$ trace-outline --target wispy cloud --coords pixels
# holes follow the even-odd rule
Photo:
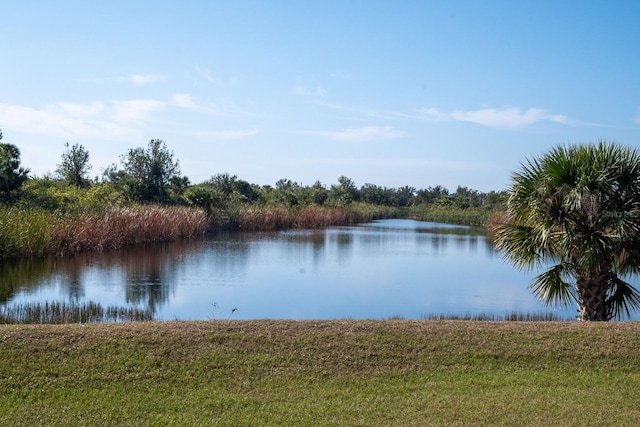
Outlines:
[[[388,120],[418,120],[422,119],[421,114],[410,113],[388,110],[382,110],[369,107],[355,106],[342,105],[323,102],[318,102],[317,105],[334,110],[363,116]]]
[[[228,100],[221,103],[215,103],[207,101],[202,101],[187,93],[175,93],[170,96],[169,103],[173,106],[189,110],[200,113],[225,117],[240,116],[256,116],[257,114],[247,110],[238,105],[234,102]]]
[[[50,111],[54,113],[58,110],[63,113],[71,117],[81,118],[94,116],[100,113],[105,110],[105,104],[96,101],[89,104],[83,104],[60,102],[46,108]]]
[[[425,157],[409,158],[404,157],[396,158],[381,158],[325,157],[315,157],[302,159],[308,163],[314,163],[325,164],[329,163],[351,165],[357,165],[374,168],[381,168],[387,170],[397,170],[416,169],[431,170],[435,169],[448,171],[453,170],[469,171],[470,170],[479,170],[491,166],[483,163],[448,160],[437,158],[423,158]]]
[[[303,85],[294,85],[292,89],[292,93],[296,96],[306,97],[309,96],[326,97],[326,90],[321,87],[310,87]]]
[[[178,107],[193,110],[198,110],[202,108],[194,99],[191,95],[184,93],[178,93],[172,95],[170,99],[172,104]]]
[[[137,85],[145,85],[155,83],[163,79],[164,77],[158,74],[130,74],[119,79],[121,80],[128,81]]]
[[[38,107],[25,106],[0,103],[0,125],[6,130],[12,130],[20,132],[83,140],[89,139],[116,140],[135,137],[141,133],[149,123],[157,124],[157,120],[168,113],[174,113],[182,109],[222,117],[257,116],[228,101],[221,105],[199,100],[187,93],[176,93],[165,99],[140,99],[97,101],[84,103],[57,102]],[[208,140],[230,140],[247,137],[258,133],[257,128],[247,130],[228,130],[216,131],[207,135]]]
[[[338,141],[360,142],[367,141],[374,141],[394,139],[404,137],[405,133],[401,131],[397,130],[390,126],[369,126],[367,127],[353,128],[340,131],[307,130],[305,131],[296,131],[293,133],[323,137]]]
[[[62,103],[49,105],[41,109],[5,104],[0,104],[0,116],[5,127],[21,132],[73,139],[121,139],[134,137],[138,134],[137,130],[104,118],[98,114],[104,109],[99,103],[94,103],[84,106],[77,104]]]
[[[172,105],[181,108],[201,113],[213,115],[224,116],[232,115],[232,113],[235,109],[235,107],[231,106],[227,109],[221,108],[210,103],[203,102],[198,100],[191,95],[186,93],[178,93],[171,95],[170,100]]]
[[[208,68],[203,68],[198,66],[197,68],[196,66],[196,73],[202,78],[208,82],[212,84],[213,84],[217,83],[217,79],[213,77],[212,73],[211,72]]]
[[[426,108],[418,111],[427,119],[440,120],[448,120],[468,122],[494,128],[505,129],[520,129],[537,123],[546,121],[565,124],[569,123],[567,116],[552,114],[543,109],[531,108],[524,110],[517,108],[491,109],[491,108],[464,111],[444,112],[434,108]]]
[[[259,129],[252,129],[248,130],[227,130],[205,131],[188,131],[183,133],[189,135],[192,137],[197,138],[202,140],[219,141],[226,141],[237,140],[253,136],[261,132]]]
[[[331,78],[339,80],[348,80],[352,77],[350,73],[345,71],[335,71],[337,72],[332,72],[330,75]]]
[[[585,124],[569,119],[565,115],[552,114],[543,109],[531,108],[525,110],[518,108],[508,108],[498,109],[488,108],[473,110],[459,110],[451,112],[444,112],[434,108],[424,108],[412,111],[399,111],[380,109],[369,107],[341,105],[318,101],[317,105],[345,113],[353,114],[355,119],[359,116],[389,120],[410,121],[434,120],[441,121],[456,121],[469,122],[488,127],[504,129],[518,129],[542,122],[551,122],[576,125]]]
[[[153,114],[164,109],[168,103],[152,99],[139,99],[135,100],[100,102],[96,101],[85,104],[62,102],[48,104],[41,108],[36,108],[18,105],[0,104],[0,114],[3,126],[20,132],[45,135],[75,139],[120,139],[134,137],[140,133],[140,126],[143,121],[150,118]]]
[[[120,121],[139,121],[148,118],[150,114],[161,110],[165,108],[166,104],[165,102],[152,99],[137,99],[139,100],[116,101],[114,103],[115,110],[114,119]]]

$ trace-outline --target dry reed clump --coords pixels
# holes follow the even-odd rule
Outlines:
[[[149,206],[137,206],[133,207],[114,207],[107,210],[104,214],[89,216],[82,215],[62,220],[52,226],[52,242],[55,246],[55,252],[61,255],[67,255],[89,250],[101,250],[114,249],[133,244],[169,241],[203,235],[207,226],[207,218],[205,212],[198,209],[183,207]]]
[[[292,223],[289,211],[282,207],[260,207],[254,206],[241,211],[238,220],[238,228],[244,231],[261,231],[278,230],[290,227]]]
[[[498,229],[500,225],[511,222],[511,220],[509,216],[506,212],[502,211],[498,211],[491,214],[488,219],[486,227],[487,231],[487,235],[489,239],[493,240],[495,237]]]
[[[308,206],[298,209],[293,208],[289,209],[282,207],[264,207],[255,206],[242,210],[238,216],[237,223],[238,228],[244,231],[271,231],[289,228],[316,228],[346,224],[349,220],[344,210],[339,208],[329,208],[317,206]]]
[[[297,228],[317,228],[329,226],[343,225],[347,222],[346,214],[343,210],[336,208],[325,208],[318,206],[307,206],[298,211],[294,220],[294,226]]]

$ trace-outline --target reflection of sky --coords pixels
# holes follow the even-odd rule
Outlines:
[[[414,319],[431,314],[492,314],[500,317],[508,312],[537,313],[551,310],[569,318],[575,314],[575,306],[564,310],[548,309],[534,298],[527,287],[537,272],[520,272],[497,256],[484,236],[467,227],[402,220],[386,220],[363,226],[334,228],[323,230],[293,230],[274,233],[254,233],[222,235],[199,243],[181,243],[81,257],[54,263],[40,274],[29,278],[23,289],[15,291],[10,303],[37,301],[95,301],[104,305],[153,307],[159,319],[227,319],[283,318],[302,319],[365,318],[379,319],[397,316]]]

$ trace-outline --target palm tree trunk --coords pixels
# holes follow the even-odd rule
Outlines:
[[[577,282],[578,304],[579,315],[577,319],[580,321],[611,321],[612,315],[608,302],[608,297],[610,273],[609,268],[604,270],[592,275],[579,275]]]

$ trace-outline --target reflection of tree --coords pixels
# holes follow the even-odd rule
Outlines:
[[[337,249],[338,259],[339,261],[343,261],[349,258],[351,254],[353,247],[353,238],[352,231],[340,231],[335,234],[331,236],[331,243],[335,244]]]
[[[30,293],[58,284],[66,295],[67,299],[77,303],[84,299],[87,282],[86,271],[92,268],[98,270],[97,275],[106,279],[113,273],[123,272],[125,276],[124,284],[126,303],[137,304],[156,312],[158,308],[167,302],[177,285],[176,268],[183,258],[202,251],[203,241],[186,240],[176,242],[138,247],[100,253],[85,253],[66,258],[44,258],[38,259],[26,258],[10,261],[4,260],[0,265],[0,303],[8,303],[15,297],[16,293],[23,290]]]
[[[62,282],[63,287],[66,288],[70,301],[79,302],[85,295],[84,284],[82,280],[82,273],[84,270],[85,263],[75,262],[71,262],[65,276],[66,276]]]
[[[50,261],[46,259],[36,259],[27,258],[15,260],[3,260],[0,264],[0,303],[10,302],[18,288],[33,291],[45,285],[42,280],[50,274],[52,270]]]
[[[293,230],[281,233],[285,241],[286,254],[287,260],[290,260],[310,252],[315,265],[317,265],[325,254],[325,246],[327,230]]]
[[[436,254],[445,250],[450,240],[450,236],[439,234],[434,234],[427,240]]]
[[[185,255],[196,250],[194,242],[180,242],[146,245],[142,248],[120,251],[119,263],[126,276],[125,291],[125,299],[127,303],[139,305],[148,308],[152,313],[156,313],[161,306],[167,303],[177,288],[176,267]],[[202,247],[200,242],[198,248]]]
[[[59,283],[69,296],[70,301],[78,301],[85,296],[82,274],[88,262],[86,254],[67,258],[48,257],[44,258],[23,258],[12,260],[6,260],[0,263],[0,302],[5,303],[11,301],[18,290],[33,293],[38,290],[51,286],[52,282]]]
[[[125,299],[127,303],[145,306],[155,314],[158,308],[169,300],[169,297],[173,294],[176,284],[166,278],[163,278],[162,265],[162,259],[156,259],[144,264],[133,264],[133,270],[127,271],[127,281],[125,289]],[[147,254],[142,258],[150,258]],[[170,268],[168,274],[169,277],[171,275]]]

